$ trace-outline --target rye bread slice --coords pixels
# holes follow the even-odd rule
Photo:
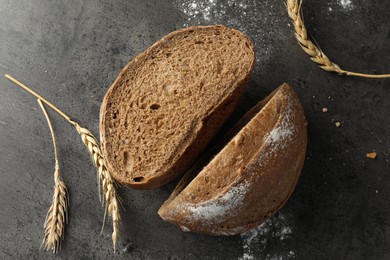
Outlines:
[[[184,188],[186,181],[182,181],[172,195],[159,210],[159,215],[165,220],[178,225],[184,230],[214,235],[232,235],[244,232],[258,225],[270,217],[282,207],[290,196],[295,187],[304,163],[307,143],[307,128],[303,109],[293,89],[288,84],[284,84],[248,112],[238,124],[243,127],[231,140],[191,182]]]
[[[253,68],[255,58],[253,44],[242,32],[219,25],[217,26],[196,26],[183,29],[170,33],[133,59],[130,63],[125,66],[104,97],[100,113],[100,130],[102,149],[109,170],[117,181],[124,185],[142,189],[159,187],[183,173],[195,160],[234,109],[242,93]]]

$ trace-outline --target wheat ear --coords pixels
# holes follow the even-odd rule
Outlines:
[[[116,242],[118,238],[119,232],[119,227],[120,217],[118,205],[119,203],[119,198],[116,192],[115,183],[106,167],[104,158],[101,151],[99,142],[97,140],[88,129],[80,127],[76,122],[75,126],[77,131],[80,135],[83,142],[87,148],[92,158],[95,165],[98,169],[98,179],[102,187],[104,199],[103,204],[105,199],[105,212],[109,211],[108,212],[112,219],[113,229],[112,237],[114,252],[116,248]],[[100,190],[99,193],[100,196]]]
[[[68,192],[66,186],[61,177],[59,168],[57,147],[56,145],[56,141],[52,125],[49,117],[40,99],[37,100],[44,114],[48,124],[51,134],[54,150],[55,161],[54,182],[55,182],[53,200],[45,219],[44,226],[45,231],[44,234],[44,238],[40,247],[44,246],[45,250],[47,251],[51,250],[53,253],[57,253],[59,249],[61,242],[64,237],[64,230],[65,224],[68,220],[68,211],[69,201]]]
[[[338,65],[331,61],[321,49],[308,38],[308,34],[302,16],[301,6],[302,2],[301,0],[287,0],[287,8],[288,14],[293,21],[295,30],[295,35],[298,42],[302,49],[309,55],[311,60],[318,64],[323,70],[327,71],[334,72],[345,75],[369,78],[390,78],[390,74],[372,74],[358,73],[345,70],[341,69]]]
[[[100,186],[102,187],[103,195],[103,205],[105,205],[105,216],[107,211],[112,220],[113,229],[112,238],[114,252],[115,254],[116,245],[119,235],[119,230],[120,214],[118,205],[119,203],[119,197],[116,191],[115,182],[107,168],[104,158],[102,154],[99,142],[97,140],[88,129],[82,127],[71,119],[71,118],[55,106],[35,92],[8,74],[4,76],[37,98],[53,109],[75,127],[76,131],[79,133],[84,144],[87,148],[92,158],[95,165],[98,169],[98,176],[97,174],[99,193],[99,197],[101,200],[100,193]]]

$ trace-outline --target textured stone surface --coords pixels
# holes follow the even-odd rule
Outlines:
[[[280,213],[256,231],[241,237],[211,237],[183,232],[158,218],[156,212],[173,188],[172,184],[154,191],[136,191],[120,188],[124,209],[118,258],[145,259],[284,259],[364,258],[390,259],[390,174],[390,79],[374,80],[343,77],[320,70],[296,44],[283,1],[220,1],[216,0],[154,1],[18,1],[0,0],[0,75],[10,73],[33,88],[98,135],[99,106],[104,94],[120,70],[131,58],[167,33],[187,25],[223,23],[245,31],[256,44],[257,64],[249,87],[228,126],[259,100],[283,82],[288,82],[295,88],[303,104],[309,123],[309,142],[307,158],[301,178],[292,197]],[[51,253],[39,251],[45,215],[51,202],[54,166],[51,141],[46,123],[35,99],[0,77],[0,259],[44,259],[54,257]],[[304,1],[305,20],[311,33],[324,51],[343,68],[365,72],[390,73],[390,1],[341,0]],[[73,128],[50,110],[58,141],[62,173],[70,191],[70,220],[59,257],[66,259],[105,259],[113,257],[110,237],[111,227],[108,223],[100,236],[103,215],[97,197],[95,171],[86,151]],[[365,154],[374,150],[378,153],[377,159],[367,159]],[[325,106],[329,112],[321,112]],[[334,126],[340,120],[341,127]]]

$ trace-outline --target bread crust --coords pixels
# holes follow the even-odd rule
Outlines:
[[[178,225],[184,230],[213,235],[233,235],[244,232],[257,226],[276,213],[286,202],[291,195],[296,185],[302,169],[305,158],[307,142],[307,125],[303,109],[296,94],[289,85],[283,84],[267,98],[269,100],[265,105],[203,170],[175,197],[168,200],[160,209],[158,213],[164,220]],[[251,143],[255,143],[256,138],[261,139],[260,146],[251,148]],[[238,159],[245,152],[250,153],[249,159]],[[249,139],[243,146],[239,145],[243,138]]]
[[[254,63],[254,49],[253,45],[249,39],[239,31],[220,25],[214,26],[195,26],[182,29],[173,32],[165,36],[143,52],[139,54],[123,68],[116,79],[107,92],[103,100],[100,111],[100,138],[102,146],[102,151],[105,158],[107,167],[116,181],[126,186],[138,189],[149,189],[159,187],[174,179],[183,173],[192,164],[234,109],[242,94],[253,69]],[[248,47],[253,53],[249,71],[242,80],[238,82],[234,90],[227,96],[215,107],[211,108],[208,114],[203,118],[199,124],[194,126],[195,133],[189,132],[189,135],[185,142],[177,145],[178,149],[178,158],[174,158],[172,162],[159,174],[144,179],[140,182],[128,177],[117,169],[114,162],[109,159],[109,150],[107,147],[109,133],[106,132],[107,112],[109,105],[110,97],[117,89],[126,72],[138,64],[143,62],[144,59],[152,55],[153,51],[159,46],[180,34],[206,29],[225,30],[230,30],[240,34],[248,43]]]

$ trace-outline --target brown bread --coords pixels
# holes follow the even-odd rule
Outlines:
[[[293,89],[288,84],[284,84],[246,114],[238,125],[243,127],[234,137],[186,187],[186,180],[181,181],[172,195],[159,210],[159,215],[165,220],[178,225],[183,229],[213,235],[234,235],[248,230],[258,225],[270,217],[281,208],[290,196],[295,187],[304,163],[307,143],[307,128],[303,109]]]
[[[254,49],[250,40],[242,32],[219,25],[190,27],[170,33],[133,59],[121,72],[104,97],[100,114],[100,130],[103,155],[106,159],[108,169],[116,180],[122,184],[135,188],[145,189],[158,187],[170,181],[181,174],[192,164],[234,109],[243,91],[254,65]]]

